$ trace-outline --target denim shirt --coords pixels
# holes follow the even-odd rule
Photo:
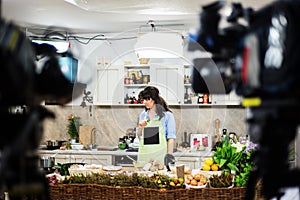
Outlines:
[[[174,138],[172,139],[176,139],[176,125],[174,116],[172,112],[168,111],[166,111],[165,113],[164,111],[164,115],[161,119],[162,125],[167,139]],[[145,111],[142,112],[139,117],[139,121],[148,120],[149,120],[149,116],[148,114],[149,110]],[[158,118],[160,117],[156,114],[154,118]]]

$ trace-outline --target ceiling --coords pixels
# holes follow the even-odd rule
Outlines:
[[[182,29],[186,29],[197,26],[199,22],[199,14],[202,6],[216,1],[214,0],[160,0],[153,0],[149,1],[145,0],[21,0],[2,0],[2,16],[7,20],[11,20],[23,27],[29,28],[54,29],[65,30],[74,33],[118,33],[135,29],[148,28],[147,21],[154,20],[156,26],[171,29],[178,27]],[[240,0],[245,7],[250,7],[257,9],[273,1],[274,0],[248,0],[246,1]],[[226,2],[232,2],[233,0],[228,1]]]

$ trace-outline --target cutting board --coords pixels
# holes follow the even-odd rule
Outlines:
[[[86,126],[80,126],[79,129],[79,143],[84,144],[82,145],[87,145],[91,144],[91,141],[94,142],[95,138],[91,138],[92,136],[92,130],[96,127],[94,126],[90,126],[84,125]]]

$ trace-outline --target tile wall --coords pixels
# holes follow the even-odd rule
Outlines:
[[[139,113],[145,109],[141,106],[136,107],[120,106],[91,106],[92,116],[90,116],[89,107],[83,108],[79,106],[67,106],[63,107],[59,106],[45,106],[50,110],[56,114],[56,120],[48,119],[44,121],[44,131],[43,138],[41,142],[43,144],[46,140],[53,139],[64,140],[69,139],[66,133],[66,129],[68,121],[67,116],[73,113],[80,116],[82,124],[95,126],[100,131],[97,131],[96,140],[98,145],[118,145],[118,138],[123,137],[125,134],[127,129],[136,127],[137,125]],[[187,130],[187,133],[198,133],[215,134],[215,125],[214,121],[218,118],[220,121],[220,131],[224,128],[228,128],[228,131],[237,133],[239,135],[246,135],[246,126],[245,122],[246,110],[240,107],[232,107],[220,106],[216,107],[182,106],[172,106],[171,109],[173,112],[175,117],[177,129],[177,136],[176,143],[179,144],[183,141],[183,132]]]

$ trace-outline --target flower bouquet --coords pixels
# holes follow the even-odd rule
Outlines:
[[[237,163],[238,170],[236,175],[235,178],[235,186],[246,186],[250,173],[255,164],[254,157],[254,153],[257,151],[258,145],[248,140],[246,140],[246,137],[240,137],[238,142],[234,144],[231,144],[235,147],[236,145],[239,152],[239,149],[242,153],[242,155],[241,157]]]

